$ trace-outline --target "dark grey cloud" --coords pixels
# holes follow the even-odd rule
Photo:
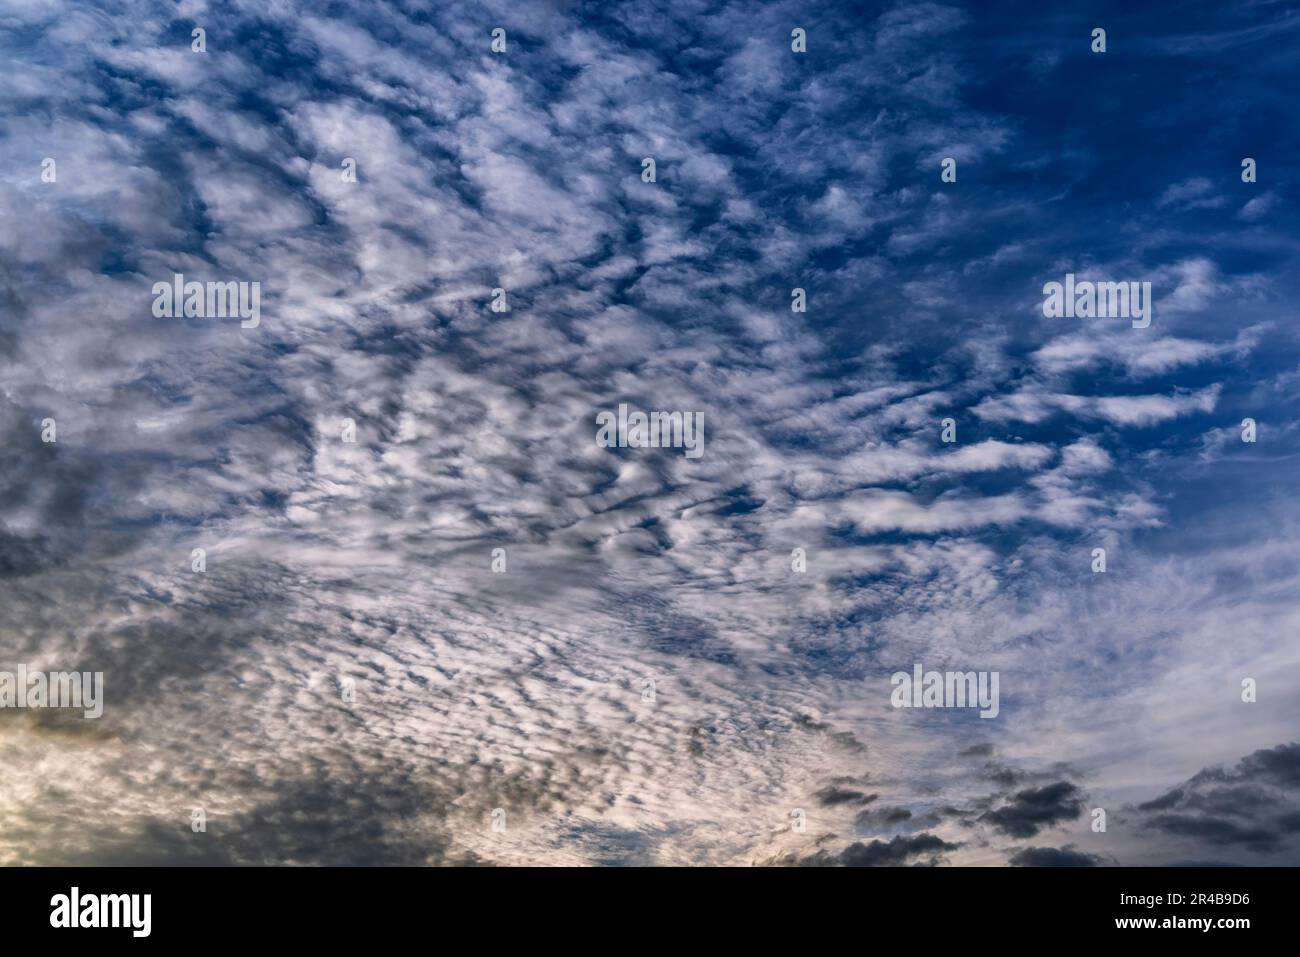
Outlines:
[[[48,852],[49,863],[64,866],[268,866],[272,865],[381,866],[471,865],[481,863],[474,854],[456,850],[451,834],[416,826],[447,800],[435,783],[421,783],[405,779],[398,773],[348,775],[346,780],[281,781],[276,795],[240,814],[208,817],[203,831],[195,832],[188,817],[179,817],[169,825],[159,821],[148,821],[138,830],[115,834],[88,845],[70,841]]]
[[[1139,810],[1149,811],[1164,810],[1178,805],[1184,799],[1184,793],[1182,789],[1176,788],[1153,800],[1141,803],[1137,806]]]
[[[835,786],[829,786],[820,790],[814,795],[820,804],[825,807],[847,804],[859,805],[868,803],[876,799],[878,795],[865,793],[853,789]]]
[[[1104,863],[1100,856],[1079,851],[1075,845],[1067,845],[1061,848],[1043,847],[1028,847],[1017,851],[1007,859],[1012,866],[1031,867],[1093,867]]]
[[[891,827],[911,821],[913,817],[913,812],[906,808],[895,806],[883,806],[862,811],[855,817],[855,823],[860,826],[883,827]]]
[[[1294,852],[1300,839],[1300,744],[1290,743],[1253,752],[1231,766],[1215,766],[1203,769],[1181,785],[1149,801],[1135,805],[1142,827],[1174,837],[1216,847],[1236,847],[1271,859],[1284,852]]]
[[[889,866],[934,866],[942,861],[944,853],[957,849],[960,845],[947,842],[931,834],[921,834],[913,836],[896,836],[888,841],[874,840],[868,843],[854,842],[837,853],[821,851],[814,855],[791,862],[803,866],[882,867]]]
[[[1236,770],[1236,779],[1245,779],[1272,785],[1290,790],[1300,788],[1300,743],[1294,742],[1268,749],[1262,749],[1254,752],[1243,759]]]
[[[1278,849],[1278,833],[1267,828],[1253,825],[1244,826],[1226,818],[1207,815],[1161,814],[1148,819],[1148,826],[1173,835],[1198,839],[1215,845],[1239,845],[1264,854]]]
[[[988,822],[1000,831],[1013,837],[1021,838],[1032,837],[1044,828],[1079,817],[1083,810],[1082,793],[1074,783],[1064,780],[1038,788],[1025,789],[1014,794],[1009,802],[984,814],[981,819]]]

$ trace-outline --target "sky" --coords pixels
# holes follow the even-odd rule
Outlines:
[[[103,713],[0,708],[0,865],[1300,865],[1300,576],[1297,132],[1300,14],[1286,2],[1128,4],[612,2],[0,2],[0,668],[103,673]],[[892,675],[915,668],[999,674],[999,710],[894,707]],[[1044,315],[1044,284],[1077,280],[1151,283],[1151,322]],[[704,449],[602,446],[596,416],[619,407],[700,415]],[[159,314],[154,285],[187,280],[260,284],[260,319]]]

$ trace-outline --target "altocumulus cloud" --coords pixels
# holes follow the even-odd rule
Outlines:
[[[478,3],[333,5],[106,0],[98,4],[0,2],[0,429],[0,665],[105,673],[105,714],[93,723],[58,712],[0,710],[0,863],[561,863],[1057,864],[1299,861],[1288,750],[1300,694],[1295,428],[1295,278],[1293,31],[1267,8],[1175,25],[1116,4],[1107,11],[1122,71],[1088,52],[1087,29],[1046,16],[986,17],[970,6],[937,4]],[[1043,318],[1040,288],[1068,272],[1153,282],[1153,324]],[[913,666],[1001,673],[1000,717],[889,707],[890,673]],[[594,415],[617,406],[702,412],[706,452],[598,447]],[[260,283],[261,322],[153,315],[151,287],[173,278]],[[1240,181],[1243,156],[1259,158],[1260,182]],[[1090,831],[1091,808],[1111,810],[1107,832]],[[1261,423],[1256,444],[1238,439],[1243,417]]]

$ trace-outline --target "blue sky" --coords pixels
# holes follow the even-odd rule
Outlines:
[[[104,671],[106,712],[93,723],[54,712],[0,710],[0,806],[0,863],[1289,864],[1300,862],[1297,444],[1295,10],[1280,2],[1166,5],[551,3],[187,3],[0,3],[0,407],[7,447],[0,477],[0,666]],[[1000,673],[1000,714],[890,707],[890,674],[913,667]],[[1043,285],[1066,277],[1152,283],[1153,320],[1044,318]],[[702,413],[706,452],[598,446],[595,415],[618,406]],[[260,282],[261,320],[155,317],[151,288],[179,272],[196,281]]]

